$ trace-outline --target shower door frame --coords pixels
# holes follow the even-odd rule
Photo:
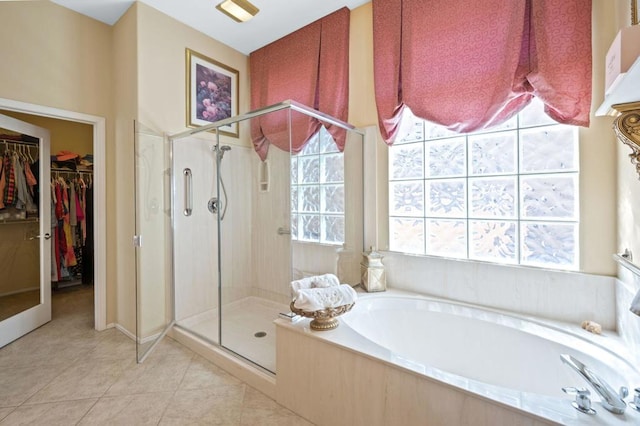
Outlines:
[[[175,191],[176,185],[175,181],[177,177],[173,162],[174,156],[174,142],[185,137],[192,136],[205,132],[213,132],[215,136],[215,148],[220,147],[220,135],[219,128],[225,126],[254,118],[271,113],[283,110],[295,111],[329,124],[360,135],[364,138],[365,132],[343,121],[292,100],[285,101],[239,115],[231,117],[203,126],[191,129],[168,136],[170,146],[169,153],[172,171],[171,198],[170,202],[171,208],[171,270],[175,272],[175,256],[174,251],[176,225],[174,204],[177,200]],[[218,281],[217,285],[218,299],[217,304],[218,314],[218,341],[212,343],[218,348],[259,368],[263,371],[275,376],[275,372],[272,372],[254,361],[222,344],[222,258],[221,248],[222,244],[220,215],[217,214],[217,263]],[[220,167],[221,161],[220,156],[216,154],[216,175],[217,193],[220,194]],[[195,334],[190,330],[177,324],[175,304],[174,303],[173,316],[173,324],[191,335]],[[172,273],[172,286],[174,297],[176,293],[176,280],[175,273]],[[291,130],[291,115],[289,114],[288,130]]]

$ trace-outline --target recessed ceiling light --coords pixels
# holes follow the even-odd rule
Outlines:
[[[245,22],[249,20],[255,16],[259,11],[259,9],[248,1],[246,0],[225,0],[217,5],[216,8],[225,14],[233,19],[238,22]]]

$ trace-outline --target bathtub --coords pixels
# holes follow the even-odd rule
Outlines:
[[[539,424],[602,425],[640,424],[640,414],[629,407],[623,415],[615,415],[605,410],[599,403],[600,398],[576,372],[560,361],[560,354],[571,354],[616,389],[623,385],[632,390],[640,385],[640,373],[629,361],[631,355],[616,334],[605,330],[601,336],[589,334],[578,326],[519,316],[510,313],[394,291],[381,294],[363,294],[351,312],[341,316],[341,326],[331,332],[311,332],[306,319],[295,323],[279,323],[277,394],[280,402],[317,424],[444,424],[448,425]],[[578,412],[570,406],[573,397],[562,393],[562,387],[589,387],[596,415],[591,416]],[[360,406],[361,414],[346,421],[341,417]],[[326,371],[313,378],[313,370],[336,370],[342,374]],[[300,387],[302,381],[315,384],[304,391]],[[336,366],[328,366],[327,358],[336,359]],[[284,386],[295,386],[296,392],[289,392]],[[345,371],[350,363],[356,371]],[[281,362],[290,366],[281,371]],[[327,406],[318,409],[318,400]],[[333,389],[332,382],[341,383]],[[344,404],[344,413],[339,409]]]

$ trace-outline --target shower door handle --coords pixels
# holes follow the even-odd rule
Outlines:
[[[186,168],[183,170],[184,180],[184,203],[185,207],[183,212],[185,216],[191,216],[192,212],[192,172],[190,168]]]

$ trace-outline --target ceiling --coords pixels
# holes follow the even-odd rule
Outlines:
[[[251,20],[244,23],[237,23],[214,8],[221,0],[140,0],[144,3],[205,34],[247,55],[253,51],[294,31],[344,6],[352,9],[370,1],[368,0],[250,0],[261,11]],[[52,0],[53,2],[110,25],[116,23],[134,1],[130,0]]]

